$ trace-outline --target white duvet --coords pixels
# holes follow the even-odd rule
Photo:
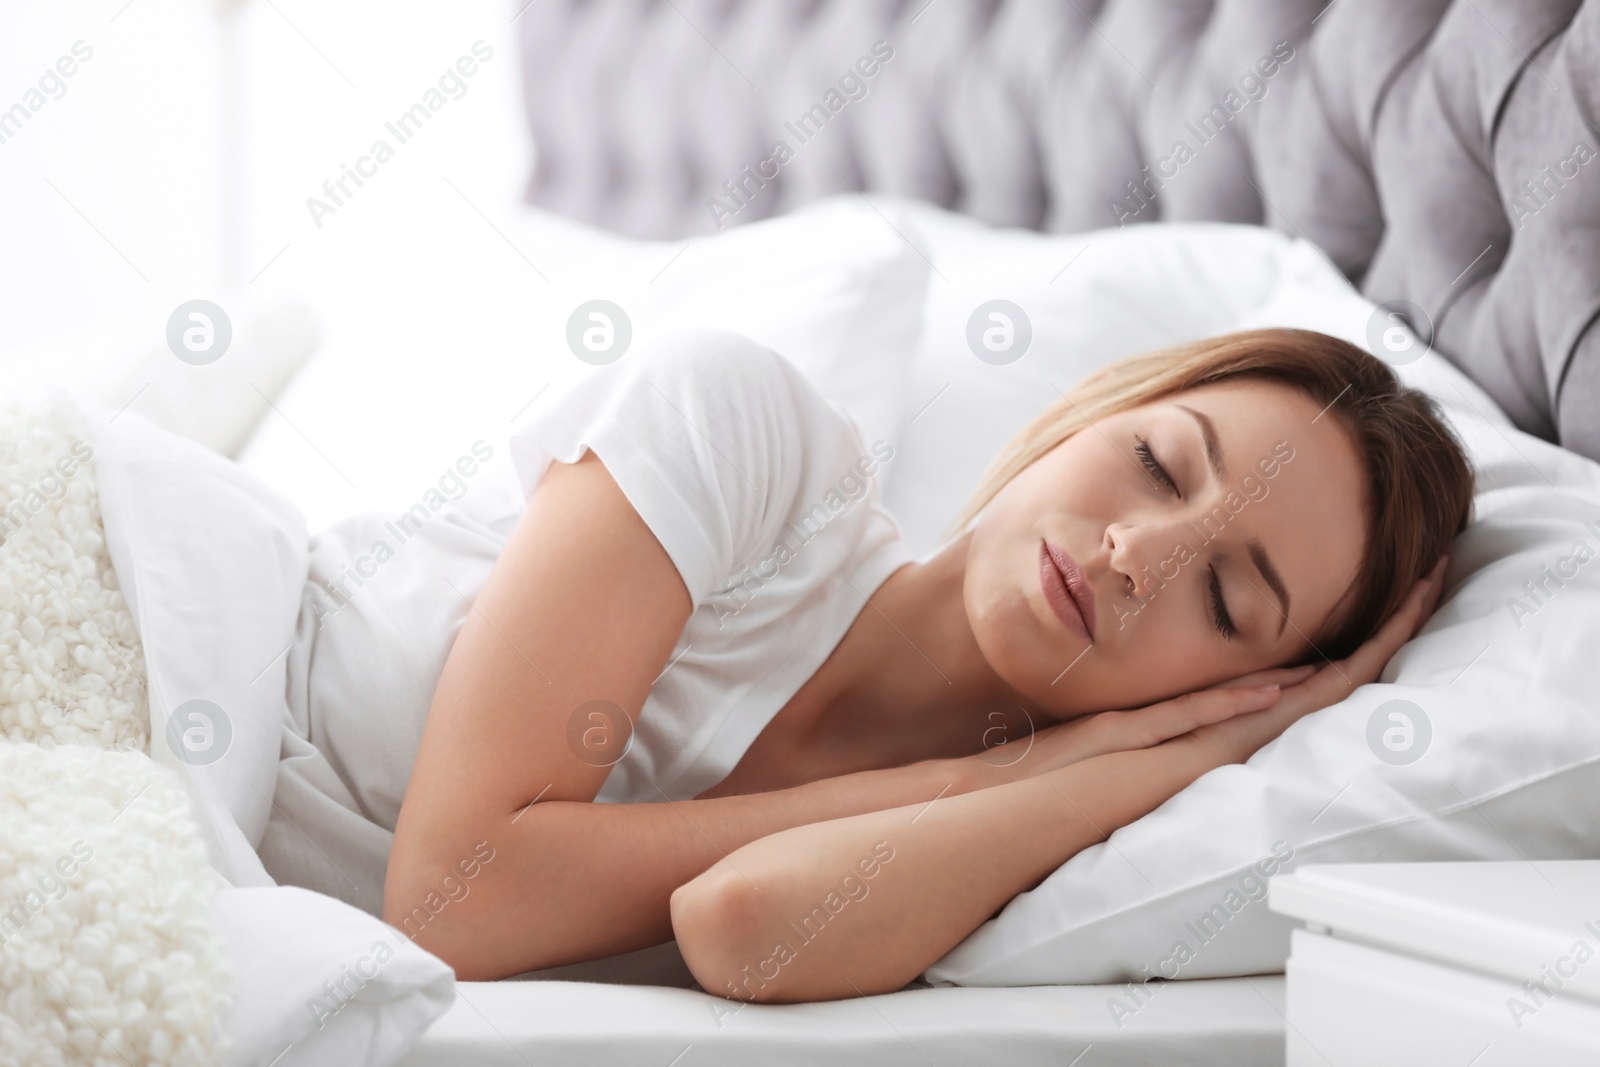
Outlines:
[[[386,1065],[395,1062],[449,1006],[454,996],[451,968],[382,922],[335,899],[272,883],[255,852],[273,803],[284,709],[285,659],[292,644],[307,568],[307,535],[300,511],[241,467],[130,412],[117,416],[102,408],[90,420],[107,546],[144,646],[150,713],[150,757],[175,774],[188,791],[194,821],[215,872],[226,881],[211,914],[230,955],[233,974],[230,1065]]]

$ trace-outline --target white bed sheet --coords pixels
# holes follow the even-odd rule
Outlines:
[[[979,1063],[1060,1067],[1115,1067],[1156,1064],[1166,1067],[1261,1067],[1285,1063],[1284,977],[1278,975],[1155,984],[1141,1008],[1123,986],[938,987],[835,1002],[789,1005],[740,1005],[693,990],[650,986],[618,986],[565,981],[458,983],[456,1000],[399,1067],[555,1067],[559,1065],[692,1067],[793,1065],[941,1067]],[[1112,1013],[1111,1000],[1126,1003],[1132,1013]]]

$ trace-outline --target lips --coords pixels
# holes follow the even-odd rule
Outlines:
[[[1040,554],[1041,582],[1046,598],[1052,609],[1066,626],[1093,643],[1095,630],[1095,600],[1093,591],[1077,563],[1063,549],[1042,540]]]

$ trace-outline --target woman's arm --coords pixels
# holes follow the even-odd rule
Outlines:
[[[1214,696],[1190,714],[1121,714],[1055,728],[1012,766],[975,767],[956,761],[928,761],[754,795],[627,805],[592,803],[627,735],[588,721],[584,706],[604,699],[635,719],[687,621],[691,600],[674,564],[595,453],[587,451],[576,464],[555,463],[542,479],[454,641],[436,689],[399,817],[387,871],[383,918],[453,966],[461,979],[489,979],[633,950],[672,939],[671,893],[746,843],[797,826],[897,807],[997,784],[1128,743],[1149,744],[1241,708]],[[1106,731],[1103,724],[1124,719],[1133,730]],[[597,753],[585,743],[596,735],[608,743]]]
[[[669,901],[672,891],[751,840],[798,825],[926,800],[953,788],[944,760],[857,774],[772,793],[653,804],[592,804],[613,762],[571,744],[573,715],[590,700],[610,701],[635,719],[687,621],[691,600],[674,564],[594,452],[572,464],[554,463],[535,492],[453,644],[435,693],[397,825],[387,873],[383,918],[453,966],[461,979],[487,979],[623,952],[672,939]],[[620,753],[625,734],[608,739]],[[579,715],[580,737],[590,725]]]
[[[1198,748],[1166,742],[1155,747],[1100,755],[1028,778],[926,802],[790,829],[748,844],[672,895],[672,922],[684,960],[704,990],[719,995],[763,1003],[826,1000],[894,991],[903,987],[1022,891],[1032,888],[1073,855],[1152,810],[1212,767]]]
[[[1444,560],[1417,585],[1401,609],[1357,652],[1290,686],[1266,709],[1230,715],[1228,690],[1209,690],[1134,713],[1114,712],[1101,720],[1113,734],[1175,729],[1190,721],[1194,728],[1149,747],[1095,754],[1033,775],[939,800],[790,829],[745,846],[672,894],[672,921],[684,959],[704,990],[724,996],[769,1002],[825,1000],[893,991],[904,986],[1021,892],[1030,889],[1078,852],[1153,810],[1209,770],[1244,760],[1303,715],[1341,700],[1356,687],[1373,681],[1437,603]],[[958,762],[980,784],[1003,771],[971,757]],[[1103,740],[1086,736],[1064,742],[1082,754]],[[1073,737],[1058,726],[1056,739]]]

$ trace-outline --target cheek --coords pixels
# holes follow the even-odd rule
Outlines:
[[[1047,626],[1039,617],[1039,606],[1034,603],[1036,574],[1029,561],[1037,544],[1027,532],[984,530],[981,522],[968,547],[967,568],[961,591],[967,622],[983,657],[1003,680],[1045,703],[1052,703],[1062,688],[1047,685],[1066,663],[1052,665],[1057,650],[1052,648]]]
[[[1192,591],[1170,585],[1140,608],[1137,601],[1129,601],[1129,607],[1138,611],[1124,615],[1116,646],[1094,664],[1095,670],[1078,680],[1086,699],[1101,701],[1099,707],[1138,708],[1228,680],[1257,668],[1244,661],[1242,649],[1227,644],[1210,629],[1192,599]]]
[[[968,551],[967,567],[962,586],[963,603],[968,622],[980,647],[991,664],[1003,674],[1007,673],[1005,664],[1021,643],[1015,629],[1025,618],[1026,603],[1014,568],[1006,565],[1008,555],[1000,545],[985,537],[981,527],[974,532]]]
[[[1020,505],[1025,501],[1021,495],[1013,495],[1004,500],[997,496],[973,530],[967,549],[963,594],[969,618],[976,631],[1006,625],[1009,614],[1029,611],[1030,581],[1036,581],[1031,563],[1042,535],[1037,530],[1037,517],[1028,514]],[[1009,624],[1013,629],[1017,623],[1013,618]]]

